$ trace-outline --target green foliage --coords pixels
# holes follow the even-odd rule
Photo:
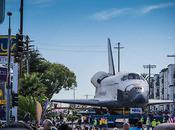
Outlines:
[[[52,64],[51,64],[47,71],[42,75],[41,80],[42,78],[42,83],[46,85],[48,88],[46,92],[46,94],[49,99],[52,98],[53,94],[55,94],[59,93],[59,92],[62,88],[66,89],[70,89],[74,87],[72,86],[76,86],[76,77],[74,73],[72,72],[66,67],[63,65],[54,63]]]
[[[75,85],[76,87],[76,78],[75,74],[66,67],[64,65],[55,63],[51,63],[42,57],[38,50],[34,50],[30,52],[29,62],[30,64],[30,75],[28,75],[24,74],[22,78],[20,80],[19,89],[19,93],[24,96],[30,95],[31,96],[36,97],[41,96],[45,96],[50,99],[52,98],[53,94],[55,94],[59,93],[61,89],[72,89]],[[24,72],[26,72],[26,64],[25,64],[24,64],[23,71]],[[24,63],[27,62],[26,61],[25,57],[24,59]]]
[[[43,116],[43,119],[49,119],[53,120],[54,118],[58,118],[58,114],[55,112],[53,110],[52,106],[49,106],[45,112]]]
[[[21,120],[24,120],[25,115],[29,113],[31,118],[31,120],[35,120],[36,118],[36,101],[34,97],[30,96],[25,97],[20,95],[19,97],[19,101],[18,105],[19,103],[18,112],[18,116],[20,117],[17,117]]]
[[[40,51],[33,49],[35,50],[30,51],[29,54],[29,67],[30,73],[36,72],[39,73],[44,73],[48,68],[50,64],[50,62],[49,62],[44,58],[42,56],[39,52]],[[23,63],[22,72],[25,73],[26,73],[26,67],[27,69],[26,62],[26,58],[25,56]]]
[[[39,101],[41,104],[43,106],[47,98],[50,99],[52,98],[53,94],[55,94],[59,93],[61,89],[71,89],[78,84],[76,82],[76,77],[74,73],[75,72],[70,71],[69,68],[65,67],[64,65],[55,63],[51,63],[41,56],[41,55],[38,50],[34,50],[30,52],[29,61],[30,71],[30,75],[25,74],[26,72],[26,57],[24,57],[22,71],[24,73],[19,83],[19,92],[20,96],[19,115],[21,120],[28,111],[32,116],[32,119],[35,119],[35,107],[36,101]],[[54,116],[55,114],[52,110],[48,110],[45,116],[49,117],[50,118]]]
[[[73,122],[79,119],[81,117],[77,116],[77,112],[73,110],[72,109],[71,113],[66,116],[68,122],[69,121]]]
[[[41,81],[39,74],[35,73],[33,73],[29,75],[25,74],[23,78],[20,79],[19,86],[19,94],[25,96],[34,96],[32,97],[44,96],[47,89],[47,88]]]

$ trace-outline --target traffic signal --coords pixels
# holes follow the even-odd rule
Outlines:
[[[23,35],[19,34],[16,34],[16,45],[14,57],[15,62],[20,62],[22,57],[24,44],[23,39]]]
[[[13,108],[14,106],[18,106],[18,94],[16,93],[12,93],[12,104]]]

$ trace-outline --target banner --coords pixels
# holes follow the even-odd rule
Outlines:
[[[7,56],[7,55],[8,51],[7,53],[8,49],[8,35],[0,35],[0,56]],[[16,41],[16,36],[12,35],[14,36],[11,36],[11,44],[12,42],[11,47],[11,55],[14,56]]]

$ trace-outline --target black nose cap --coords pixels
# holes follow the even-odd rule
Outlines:
[[[146,103],[146,100],[144,96],[145,95],[139,94],[138,94],[134,97],[133,102],[140,104],[144,103],[145,101]]]

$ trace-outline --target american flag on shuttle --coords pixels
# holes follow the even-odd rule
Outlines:
[[[170,123],[175,123],[175,117],[170,117],[167,122]]]

